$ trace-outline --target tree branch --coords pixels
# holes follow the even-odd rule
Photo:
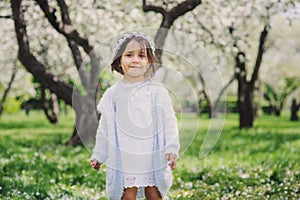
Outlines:
[[[0,19],[12,19],[12,16],[8,15],[0,15]]]
[[[0,106],[0,116],[1,116],[4,109],[6,99],[9,92],[11,88],[13,82],[17,73],[17,64],[15,59],[14,64],[11,77],[7,87],[4,91],[3,95],[1,99]]]
[[[198,72],[198,76],[203,88],[201,92],[200,91],[200,95],[201,93],[203,94],[206,101],[207,101],[209,111],[208,115],[209,113],[209,117],[212,117],[213,116],[212,109],[212,102],[208,94],[207,95],[206,87],[207,89],[207,85],[202,74],[200,73],[202,72]]]
[[[61,15],[62,21],[64,24],[71,25],[71,22],[68,11],[68,8],[64,0],[57,0],[59,6],[61,10]]]
[[[34,77],[38,82],[42,84],[51,91],[57,94],[59,98],[64,100],[68,105],[72,105],[72,96],[73,92],[77,92],[78,91],[73,91],[73,87],[61,81],[55,76],[47,69],[46,69],[44,65],[38,61],[34,55],[30,52],[29,43],[25,22],[24,15],[21,4],[22,0],[14,1],[16,0],[11,0],[11,5],[15,27],[16,34],[19,48],[18,52],[18,56],[21,62],[25,67]]]
[[[46,98],[46,88],[44,88],[41,84],[40,90],[41,88],[41,100],[43,109],[46,116],[50,123],[55,124],[59,123],[58,122],[57,113],[54,112],[54,110],[53,108],[51,115],[49,109],[50,111],[48,100]],[[54,101],[53,103],[55,103]]]
[[[235,70],[235,75],[239,82],[242,78],[246,83],[246,75],[247,73],[246,69],[245,58],[246,56],[244,52],[240,51],[239,51],[235,57],[235,61],[236,65],[235,67],[236,71]]]
[[[146,0],[143,0],[143,7],[142,7],[144,12],[149,12],[151,11],[162,14],[164,17],[167,12],[164,8],[150,5],[147,5]]]
[[[62,34],[67,38],[75,40],[84,50],[87,54],[90,54],[93,49],[93,48],[89,43],[89,41],[85,38],[81,37],[77,30],[74,30],[73,26],[71,25],[67,9],[66,3],[62,0],[58,0],[58,3],[60,7],[62,14],[62,21],[58,21],[58,20],[55,15],[56,10],[54,8],[50,7],[47,0],[36,0],[36,1],[39,5],[43,11],[46,17],[50,23],[58,32]]]
[[[236,75],[234,74],[228,82],[222,89],[219,94],[214,104],[214,108],[216,108],[217,104],[218,105],[221,98],[223,94],[227,89],[233,82],[235,79],[236,81]]]
[[[61,11],[61,16],[62,22],[58,21],[55,15],[56,10],[53,8],[49,7],[48,2],[47,0],[36,0],[39,5],[43,11],[45,13],[46,17],[52,26],[60,33],[64,35],[68,43],[68,45],[71,50],[74,62],[79,73],[80,78],[83,85],[86,90],[89,86],[89,77],[87,73],[86,72],[85,67],[82,67],[83,60],[81,54],[78,44],[82,46],[87,54],[91,52],[92,47],[88,45],[88,40],[83,38],[78,38],[76,39],[68,34],[65,33],[63,29],[60,29],[60,27],[68,27],[72,29],[74,34],[79,37],[79,35],[76,30],[73,30],[71,23],[70,16],[69,18],[68,8],[64,0],[57,0],[59,6]],[[82,41],[81,43],[79,42]]]
[[[181,3],[180,3],[169,11],[169,15],[171,16],[172,20],[173,21],[177,19],[179,17],[192,10],[202,3],[202,0],[187,0]]]
[[[200,0],[187,0],[181,3],[174,7],[169,11],[166,10],[162,7],[153,6],[149,5],[146,4],[146,0],[143,0],[143,11],[145,12],[154,11],[154,12],[162,14],[163,18],[162,23],[161,21],[160,27],[155,37],[155,42],[156,48],[155,53],[160,63],[161,61],[161,57],[163,52],[163,48],[165,41],[166,38],[168,34],[169,29],[177,18],[194,9],[197,5],[201,4],[203,2]]]
[[[255,64],[254,69],[250,83],[253,86],[258,77],[259,68],[260,68],[264,51],[264,44],[265,44],[268,32],[268,25],[265,25],[263,31],[261,33],[259,42],[259,46],[256,60]]]
[[[210,43],[213,44],[211,43],[215,43],[215,38],[211,30],[208,29],[210,28],[208,28],[197,18],[196,14],[192,12],[192,14],[195,20],[201,28],[203,30],[207,33],[208,33],[208,34],[211,39]],[[206,42],[205,40],[204,42]]]

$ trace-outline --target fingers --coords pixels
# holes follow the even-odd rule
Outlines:
[[[172,162],[169,164],[171,170],[174,170],[176,166],[176,161]]]
[[[100,164],[95,160],[91,160],[93,161],[90,161],[92,168],[96,169],[98,171],[101,165],[102,164]]]
[[[166,160],[171,161],[169,162],[173,162],[176,161],[177,157],[177,155],[173,153],[167,153],[166,155],[165,153]]]
[[[169,163],[168,165],[169,165],[171,170],[173,170],[176,166],[177,155],[172,153],[167,153],[165,156],[167,161],[168,159]]]
[[[100,166],[99,162],[94,168],[95,169],[98,171],[100,167]]]
[[[170,153],[166,153],[168,154],[165,154],[165,157],[168,162],[170,159]]]
[[[94,167],[97,165],[97,161],[96,160],[92,160],[91,162],[91,166]]]

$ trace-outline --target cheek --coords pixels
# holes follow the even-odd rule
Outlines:
[[[123,69],[126,68],[127,68],[128,64],[128,59],[124,59],[122,58],[120,62],[120,64]]]
[[[120,64],[123,65],[127,64],[128,63],[128,59],[126,57],[122,57],[121,61],[120,59]]]
[[[143,66],[146,66],[148,68],[150,66],[150,62],[149,64],[148,60],[142,60],[141,62]]]

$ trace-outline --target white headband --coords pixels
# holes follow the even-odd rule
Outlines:
[[[140,32],[131,32],[126,34],[121,38],[119,39],[115,48],[114,53],[114,58],[125,41],[134,37],[139,37],[144,39],[149,42],[151,48],[154,53],[155,49],[155,48],[153,40],[148,36]]]

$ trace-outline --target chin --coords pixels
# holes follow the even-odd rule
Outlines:
[[[140,77],[145,75],[143,74],[130,74],[128,75],[135,78]]]
[[[137,76],[141,76],[145,74],[146,72],[143,70],[137,69],[133,69],[128,71],[128,75],[136,77]]]

